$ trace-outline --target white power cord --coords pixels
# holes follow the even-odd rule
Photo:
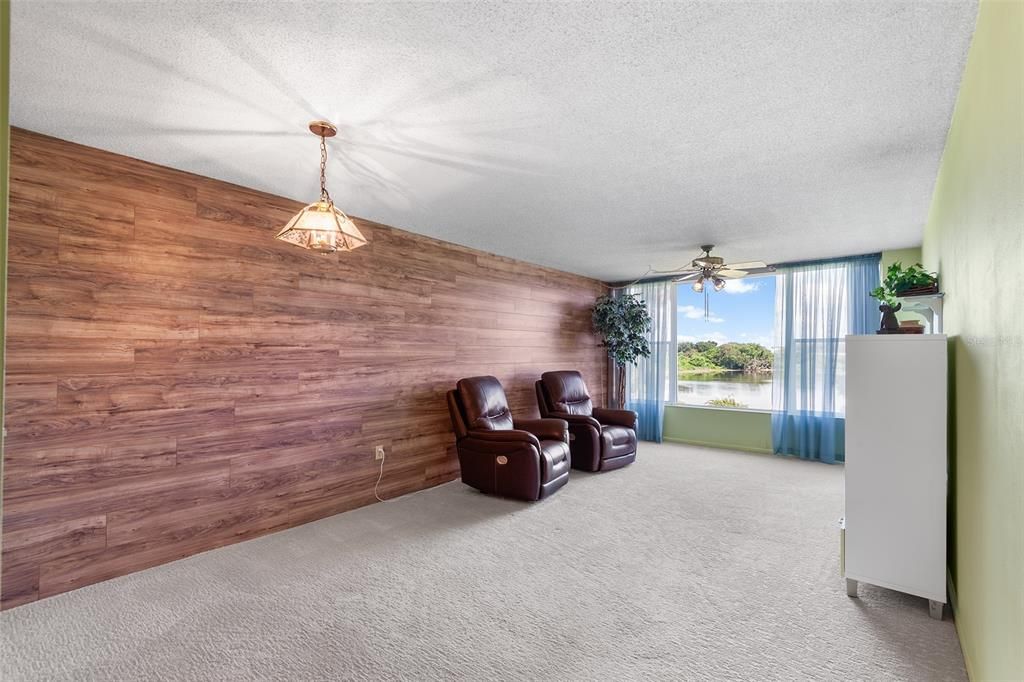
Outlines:
[[[378,490],[383,474],[383,469],[385,460],[385,456],[382,452],[382,456],[380,460],[380,472],[376,483],[374,489],[374,494],[377,500],[381,502],[386,501],[378,495]]]

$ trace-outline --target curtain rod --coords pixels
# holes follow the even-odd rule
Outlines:
[[[875,252],[866,254],[802,261],[795,261],[771,264],[767,267],[778,269],[791,268],[857,261],[862,260],[881,258],[881,252]],[[670,275],[641,279],[633,281],[607,282],[606,286],[613,289],[619,289],[634,285],[670,281],[679,277],[681,273]],[[751,275],[751,277],[757,277],[771,275],[770,271]]]
[[[820,265],[854,262],[862,260],[881,259],[881,252],[875,252],[866,254],[802,261],[794,261],[775,264],[772,266],[779,269],[784,268],[791,268]]]

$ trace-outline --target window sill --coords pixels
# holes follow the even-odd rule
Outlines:
[[[666,407],[706,410],[740,412],[763,414],[771,414],[773,410],[767,409],[753,408],[730,407],[710,405],[697,405],[681,403],[667,403]]]

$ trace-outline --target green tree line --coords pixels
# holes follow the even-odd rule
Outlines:
[[[738,343],[732,342],[721,344],[711,341],[699,341],[697,342],[679,342],[677,356],[678,368],[681,373],[720,371],[730,370],[751,373],[772,371],[773,352],[757,343]]]

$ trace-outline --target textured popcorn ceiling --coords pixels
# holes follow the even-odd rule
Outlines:
[[[863,252],[919,244],[973,26],[976,0],[884,2],[524,3],[149,2],[60,3],[24,0],[12,4],[12,120],[14,125],[309,202],[317,196],[318,143],[305,129],[310,118],[326,117],[339,125],[328,174],[333,197],[349,213],[480,249],[611,281],[637,277],[649,267],[675,267],[694,257],[698,243],[713,242],[726,259],[774,262]]]

